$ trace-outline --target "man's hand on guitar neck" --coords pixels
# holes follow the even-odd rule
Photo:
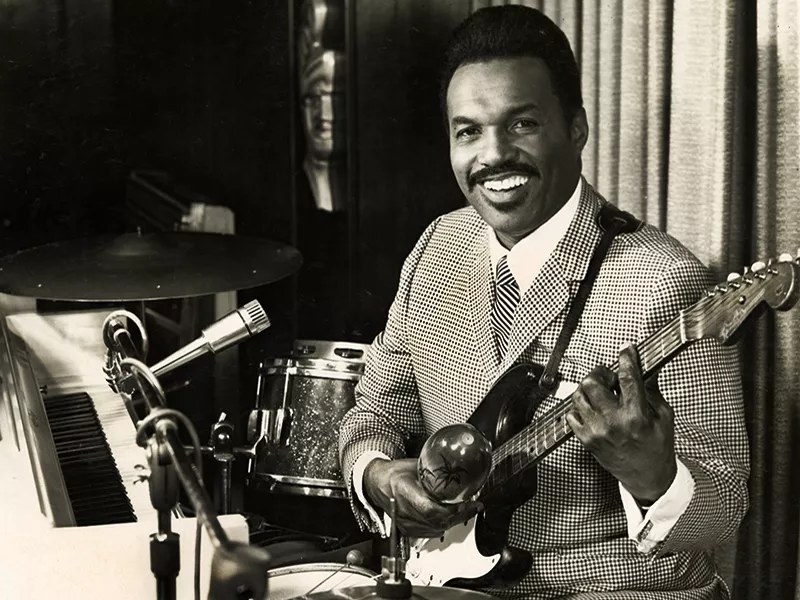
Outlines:
[[[676,476],[677,464],[674,446],[674,415],[671,407],[667,404],[656,385],[656,376],[644,382],[635,346],[629,346],[621,351],[619,357],[619,376],[603,366],[590,372],[572,397],[573,407],[567,417],[568,423],[577,437],[603,467],[619,481],[640,504],[651,504],[660,498],[669,488]]]
[[[481,503],[473,501],[456,504],[442,504],[431,498],[421,485],[417,476],[417,458],[394,460],[374,459],[367,466],[364,472],[364,491],[370,502],[388,512],[390,498],[395,497],[397,526],[403,534],[412,537],[438,537],[455,524],[466,521],[482,510]]]

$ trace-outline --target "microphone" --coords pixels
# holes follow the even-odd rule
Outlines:
[[[160,377],[204,354],[209,352],[214,354],[263,331],[270,326],[269,318],[257,300],[253,300],[225,316],[201,331],[200,337],[153,365],[150,370],[156,377]]]

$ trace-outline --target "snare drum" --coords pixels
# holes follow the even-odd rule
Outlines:
[[[374,586],[376,574],[365,569],[344,564],[330,563],[311,563],[272,569],[267,572],[268,579],[267,583],[268,595],[269,600],[285,600],[313,593],[324,592],[342,588],[360,587],[369,585]]]
[[[251,444],[263,440],[257,447],[255,459],[251,464],[250,476],[255,479],[267,480],[275,491],[308,495],[345,498],[347,494],[338,459],[338,438],[341,419],[355,403],[354,388],[364,371],[365,355],[368,345],[342,342],[298,340],[294,345],[292,356],[263,362],[259,369],[256,408],[251,414],[248,426],[248,438]]]

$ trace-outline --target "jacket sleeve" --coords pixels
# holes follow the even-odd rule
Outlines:
[[[406,330],[407,305],[416,269],[440,220],[436,219],[425,231],[404,263],[397,292],[389,311],[386,327],[374,340],[367,353],[364,373],[355,389],[355,405],[345,416],[340,424],[339,455],[344,481],[347,482],[351,506],[362,529],[376,530],[375,525],[354,494],[352,478],[353,468],[359,456],[368,451],[380,452],[394,459],[405,457],[407,441],[425,434],[412,361],[407,347]]]
[[[659,388],[675,412],[675,446],[677,456],[688,468],[695,482],[694,494],[688,506],[664,540],[653,551],[655,556],[686,550],[709,550],[728,538],[735,532],[748,508],[749,449],[746,430],[738,353],[735,346],[723,346],[714,339],[707,338],[690,344],[663,368],[658,377]],[[681,310],[696,302],[709,285],[708,271],[698,262],[686,260],[675,264],[656,283],[646,314],[645,334],[661,328]]]

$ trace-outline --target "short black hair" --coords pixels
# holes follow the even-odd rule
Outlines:
[[[552,85],[566,119],[569,124],[583,105],[579,69],[569,42],[564,32],[548,17],[536,9],[521,5],[503,5],[483,8],[474,12],[455,29],[446,51],[440,77],[440,102],[445,121],[447,121],[447,93],[450,82],[456,70],[462,65],[502,58],[529,56],[541,58],[549,69]]]

